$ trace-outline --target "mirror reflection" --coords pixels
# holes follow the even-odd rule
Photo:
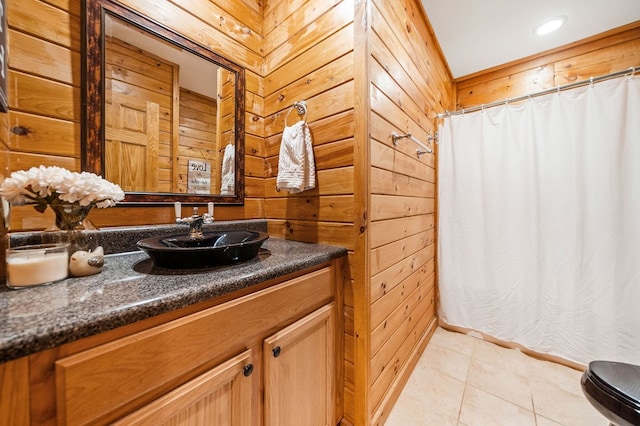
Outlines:
[[[96,0],[108,13],[97,7],[87,6],[87,19],[100,19],[101,35],[87,34],[86,58],[87,70],[86,99],[90,99],[92,92],[100,96],[101,111],[87,103],[87,127],[98,123],[99,129],[86,128],[85,169],[102,174],[110,181],[119,184],[126,193],[125,201],[141,202],[208,201],[219,197],[224,202],[242,202],[241,148],[243,99],[239,99],[244,89],[242,70],[234,64],[129,10],[107,0]],[[101,46],[102,55],[91,48],[94,42]],[[99,70],[97,61],[94,55],[100,55]]]
[[[113,16],[105,15],[105,178],[120,185],[125,191],[146,192],[168,192],[202,194],[234,194],[234,178],[233,155],[223,155],[233,151],[235,75],[225,69],[136,28]]]

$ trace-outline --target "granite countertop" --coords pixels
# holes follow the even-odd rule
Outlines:
[[[346,249],[334,246],[296,242],[278,238],[270,237],[263,245],[257,257],[239,264],[195,270],[173,270],[155,267],[147,254],[140,251],[108,254],[105,258],[105,264],[101,273],[89,277],[71,278],[45,286],[12,290],[4,286],[0,286],[0,363],[96,334],[216,297],[320,264],[345,255]],[[127,240],[120,235],[119,241]]]

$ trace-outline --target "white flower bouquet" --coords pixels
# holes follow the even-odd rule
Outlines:
[[[95,174],[87,172],[78,173],[54,166],[50,167],[40,166],[24,171],[13,172],[0,186],[0,192],[8,202],[14,205],[33,204],[35,209],[40,212],[44,212],[49,205],[70,204],[76,204],[82,206],[95,206],[99,208],[105,208],[113,206],[124,198],[124,193],[119,186],[110,182]]]

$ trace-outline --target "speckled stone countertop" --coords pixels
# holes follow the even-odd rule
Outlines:
[[[257,257],[243,263],[197,270],[173,270],[155,267],[148,255],[140,251],[117,253],[106,255],[104,268],[100,274],[81,278],[70,278],[50,285],[16,290],[0,285],[0,363],[96,334],[216,297],[320,264],[347,254],[346,249],[334,246],[296,242],[270,237],[263,245]],[[137,227],[131,231],[125,228],[112,232],[122,247],[130,247],[130,240],[162,234],[171,229],[164,227]],[[243,223],[234,229],[266,228],[266,221],[237,221]],[[236,222],[221,223],[216,227],[232,227]]]

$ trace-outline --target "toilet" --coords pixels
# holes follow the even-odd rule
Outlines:
[[[618,362],[604,361],[592,361],[581,377],[582,389],[586,397],[592,405],[614,425],[619,426],[640,426],[640,366]]]

